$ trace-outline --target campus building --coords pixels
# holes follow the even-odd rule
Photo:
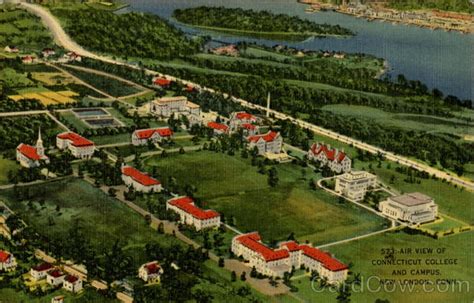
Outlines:
[[[261,134],[257,135],[249,136],[246,139],[248,143],[248,149],[253,150],[256,146],[259,155],[272,154],[279,154],[282,152],[282,148],[283,140],[279,132],[270,131],[265,134]]]
[[[153,261],[142,265],[139,269],[138,273],[138,277],[147,283],[158,283],[160,282],[160,278],[163,273],[163,270],[159,264],[158,261]]]
[[[83,288],[83,281],[79,278],[75,276],[71,275],[67,275],[64,279],[63,284],[63,288],[73,293],[76,293],[82,290]]]
[[[122,179],[126,186],[131,187],[136,191],[141,192],[147,193],[152,192],[159,192],[162,190],[162,186],[160,182],[147,174],[140,171],[130,166],[122,166]]]
[[[214,135],[218,135],[227,134],[229,133],[229,128],[228,126],[224,124],[211,121],[212,122],[208,122],[207,126],[213,130]]]
[[[43,263],[39,265],[31,268],[30,270],[30,274],[33,280],[37,281],[41,280],[45,278],[48,271],[52,269],[53,269],[53,265],[52,265],[48,263]]]
[[[166,139],[170,139],[173,135],[173,131],[168,127],[163,127],[159,128],[155,128],[136,130],[132,133],[132,144],[136,146],[143,145],[147,144],[150,141],[154,143],[160,142]]]
[[[46,276],[46,280],[48,284],[54,287],[60,285],[64,283],[64,280],[66,276],[61,270],[57,269],[53,269],[53,270],[47,272]]]
[[[351,171],[336,177],[335,187],[335,191],[345,196],[350,199],[358,201],[363,200],[366,193],[368,189],[372,189],[377,187],[377,178],[376,176],[365,171]]]
[[[74,157],[82,159],[90,159],[94,153],[95,149],[95,146],[93,142],[73,132],[66,132],[59,134],[56,138],[56,143],[57,147],[61,150],[68,149]]]
[[[15,269],[17,265],[17,263],[15,257],[10,253],[6,251],[0,250],[0,272],[3,271],[11,271]]]
[[[417,224],[436,220],[438,208],[431,197],[418,192],[415,192],[393,197],[390,197],[386,200],[379,203],[379,210],[385,215],[391,218]]]
[[[220,226],[220,214],[213,210],[203,210],[195,205],[193,199],[186,196],[171,199],[167,201],[167,210],[171,210],[177,213],[180,217],[180,222],[187,225],[192,225],[198,230]]]
[[[329,284],[337,284],[342,282],[347,278],[348,270],[348,266],[342,263],[327,253],[322,251],[307,244],[301,245],[293,241],[280,243],[278,249],[272,249],[262,243],[261,238],[258,232],[255,232],[237,236],[233,238],[231,250],[237,257],[242,257],[249,262],[248,265],[255,268],[259,273],[273,277],[283,277],[285,272],[290,272],[293,267],[299,268],[303,265],[310,270],[315,270],[322,278],[326,278]]]
[[[341,151],[336,148],[332,150],[330,146],[319,142],[313,144],[308,152],[308,159],[314,161],[320,161],[321,167],[326,165],[334,172],[338,174],[347,172],[351,171],[351,166],[352,162],[350,158],[345,154],[344,150]]]
[[[38,132],[38,138],[35,146],[31,146],[26,144],[21,143],[16,150],[16,158],[20,165],[27,168],[39,167],[43,163],[49,163],[49,158],[45,155],[45,151],[41,135],[41,129]]]
[[[155,100],[150,103],[150,112],[155,115],[165,117],[170,117],[173,115],[181,115],[179,114],[187,115],[191,115],[200,116],[200,106],[187,100],[186,96],[178,96],[174,97],[166,97],[160,98]]]
[[[249,113],[245,112],[233,112],[230,116],[229,124],[231,129],[233,132],[237,130],[244,125],[252,125],[258,122],[257,117]]]

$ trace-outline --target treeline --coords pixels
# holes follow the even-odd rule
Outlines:
[[[405,10],[428,9],[436,9],[448,11],[464,12],[473,14],[474,9],[472,1],[467,0],[446,0],[442,1],[436,0],[389,0],[389,6],[396,9]]]
[[[79,44],[93,51],[109,53],[113,55],[120,56],[147,58],[162,59],[169,59],[189,55],[195,53],[200,49],[201,45],[200,41],[188,39],[181,31],[172,26],[166,21],[155,15],[138,13],[116,14],[106,11],[90,9],[78,10],[72,10],[59,8],[55,8],[51,10],[56,16],[65,21],[67,33]]]
[[[257,32],[305,33],[328,35],[353,35],[353,32],[338,25],[320,24],[294,16],[282,14],[274,14],[267,11],[262,11],[246,10],[239,8],[211,7],[202,6],[197,8],[179,9],[174,11],[173,16],[180,22],[192,25],[212,27]]]

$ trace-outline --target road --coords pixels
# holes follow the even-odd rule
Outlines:
[[[319,248],[325,248],[336,245],[347,243],[353,241],[354,241],[372,236],[384,233],[396,229],[394,228],[398,228],[396,226],[392,226],[392,227],[366,234],[343,240],[330,243],[322,245],[316,246]]]
[[[382,154],[386,159],[397,162],[403,165],[411,167],[420,171],[424,171],[439,178],[444,179],[470,190],[474,190],[474,183],[463,179],[440,170],[393,153],[357,140],[320,127],[299,119],[294,118],[286,114],[270,109],[269,113],[274,115],[278,119],[286,119],[301,127],[308,128],[314,132],[347,144],[351,144],[356,147],[374,154]],[[46,9],[37,5],[22,2],[21,5],[32,13],[40,17],[45,25],[50,29],[53,34],[55,41],[66,49],[73,51],[83,56],[109,63],[126,66],[135,69],[140,69],[138,66],[113,59],[109,57],[98,55],[87,50],[80,46],[67,35],[56,18]],[[180,81],[184,84],[189,84],[198,89],[213,92],[217,92],[211,88],[202,87],[198,84],[189,81],[176,78],[172,76],[159,73],[148,69],[144,69],[145,73],[155,75],[164,76],[171,80]],[[262,111],[268,111],[265,107],[251,103],[242,99],[231,97],[232,100],[248,108],[258,109]],[[224,96],[229,96],[225,93]]]

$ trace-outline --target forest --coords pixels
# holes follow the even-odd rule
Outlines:
[[[174,11],[173,17],[180,22],[191,25],[235,30],[239,31],[260,32],[289,33],[307,33],[315,35],[353,35],[353,32],[338,25],[320,24],[293,16],[282,14],[274,14],[267,11],[260,11],[246,10],[238,8],[210,7],[202,6],[197,8],[179,9]]]

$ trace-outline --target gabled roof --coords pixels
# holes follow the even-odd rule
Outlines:
[[[272,249],[260,242],[261,238],[257,231],[253,233],[245,234],[240,236],[235,240],[239,241],[243,245],[255,252],[261,255],[266,262],[270,262],[290,257],[289,256],[289,252],[285,249]]]
[[[155,133],[157,133],[162,137],[169,137],[173,135],[173,131],[168,127],[162,127],[164,128],[146,129],[141,130],[137,130],[133,133],[140,139],[148,139],[152,137]]]
[[[230,128],[226,125],[221,123],[213,122],[208,122],[207,126],[210,128],[217,130],[220,130],[225,132]]]
[[[74,283],[79,280],[79,278],[75,276],[71,275],[67,275],[65,279],[65,281],[69,282],[70,283]]]
[[[279,247],[286,247],[290,252],[299,251],[300,249],[300,248],[299,244],[294,241],[289,241],[281,243],[280,243]]]
[[[256,121],[256,117],[253,115],[249,113],[245,112],[238,112],[234,114],[234,116],[235,118],[241,120],[247,120]]]
[[[173,206],[175,206],[196,218],[200,220],[205,220],[213,218],[220,217],[219,213],[213,210],[203,210],[198,207],[194,205],[194,201],[191,197],[183,196],[185,197],[180,197],[168,200],[167,204],[168,203]]]
[[[62,271],[58,269],[54,269],[54,270],[49,271],[47,274],[55,278],[57,278],[65,275]]]
[[[0,250],[0,263],[4,263],[8,261],[10,258],[11,254],[7,252],[2,250],[1,252]]]
[[[54,265],[52,265],[48,263],[43,263],[39,265],[32,268],[34,271],[38,271],[40,272],[48,270],[54,267],[52,266]]]
[[[130,177],[137,182],[145,186],[150,186],[162,184],[159,181],[140,171],[130,166],[124,166],[122,169],[122,173],[125,175]]]
[[[346,157],[346,155],[344,152],[336,150],[337,149],[331,149],[326,145],[325,144],[313,143],[312,147],[311,145],[311,150],[314,155],[319,155],[320,153],[324,153],[326,158],[331,161],[335,161],[339,163],[343,161]]]
[[[148,274],[155,274],[159,273],[161,268],[159,264],[156,262],[152,262],[145,265],[145,268]]]
[[[241,125],[242,127],[248,130],[255,130],[256,128],[256,126],[252,124],[248,123],[245,123]]]
[[[95,144],[91,141],[73,132],[66,132],[58,135],[57,137],[61,139],[71,141],[71,143],[73,146],[80,147],[91,146]]]
[[[165,78],[159,77],[160,78],[156,78],[153,83],[160,86],[166,86],[170,85],[172,81]]]
[[[302,249],[303,254],[319,262],[326,268],[331,271],[338,271],[348,269],[348,266],[342,263],[338,260],[334,258],[329,254],[318,249],[319,248],[312,247],[308,245],[300,245],[301,251]]]
[[[41,156],[37,153],[37,149],[35,147],[25,144],[21,143],[17,148],[18,151],[26,157],[30,159],[31,160],[36,161],[41,160]]]
[[[271,142],[275,140],[279,135],[279,133],[274,131],[269,131],[269,132],[265,134],[255,135],[247,137],[247,140],[250,142],[256,143],[257,142],[261,139],[262,139],[266,142]]]

